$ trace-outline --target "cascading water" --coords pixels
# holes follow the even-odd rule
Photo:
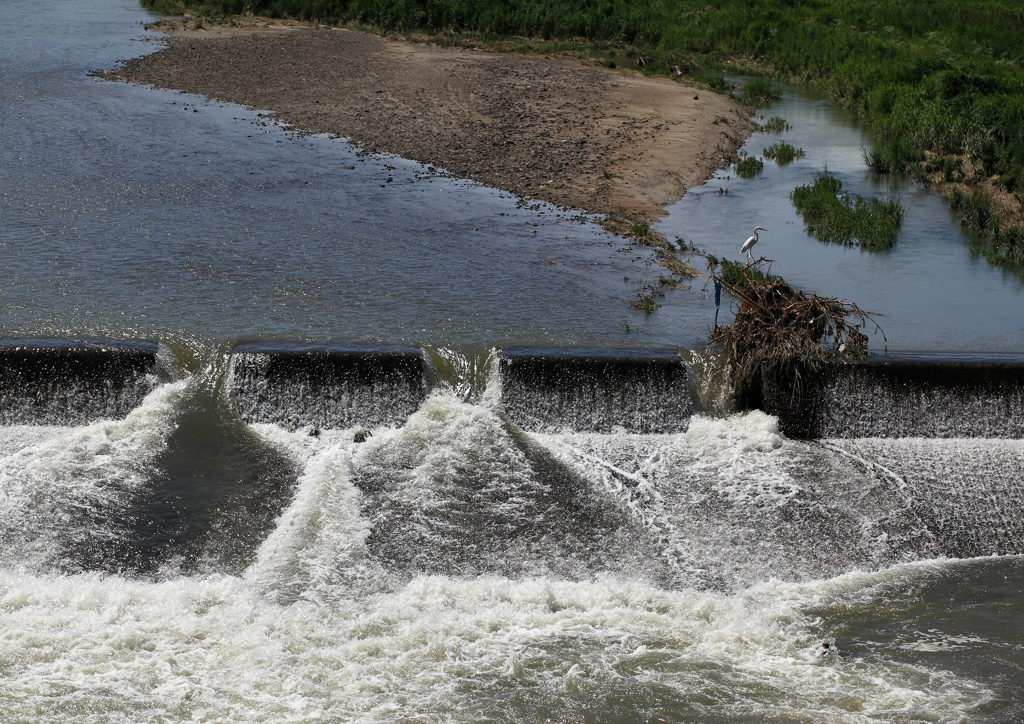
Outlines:
[[[403,422],[375,425],[379,401],[329,427],[320,416],[303,421],[299,405],[278,422],[240,422],[237,365],[219,352],[192,378],[158,385],[126,418],[74,428],[2,427],[4,524],[0,603],[3,713],[7,719],[132,721],[487,720],[531,722],[554,718],[622,722],[655,718],[884,720],[961,719],[999,699],[981,679],[927,664],[927,646],[961,646],[938,625],[921,645],[902,598],[956,570],[934,557],[1017,552],[1021,524],[1000,509],[1019,502],[1024,444],[1016,440],[838,439],[798,442],[779,433],[776,418],[757,412],[718,418],[696,413],[678,433],[574,431],[565,423],[525,432],[507,412],[510,393],[527,383],[519,371],[511,389],[494,354],[487,388],[466,379],[481,365],[448,349],[420,357],[450,360],[427,375],[433,389]],[[875,618],[899,628],[904,653],[880,655],[867,644]],[[656,397],[680,392],[652,384],[631,387]],[[637,408],[665,409],[666,399],[637,399]],[[591,400],[594,380],[584,359],[581,379]],[[1008,575],[1021,565],[1012,557],[999,565]],[[565,420],[594,419],[567,409]],[[408,379],[423,380],[423,370],[409,368]],[[562,356],[558,375],[572,382]],[[651,370],[638,359],[634,374]]]
[[[629,307],[638,284],[659,282],[652,255],[574,217],[395,159],[355,153],[343,140],[287,134],[250,110],[170,92],[98,81],[86,73],[156,46],[139,24],[152,18],[133,1],[71,0],[46,5],[8,0],[0,6],[0,91],[6,115],[0,130],[0,243],[5,251],[4,334],[20,339],[0,345],[0,720],[15,722],[589,722],[607,724],[666,721],[1009,722],[1024,718],[1024,659],[1020,399],[1012,380],[907,386],[888,379],[835,381],[817,439],[793,440],[785,415],[731,414],[726,372],[707,351],[524,353],[501,369],[521,346],[662,347],[702,341],[713,314],[698,285],[669,292],[657,314],[642,315]],[[787,92],[785,115],[808,160],[745,182],[719,179],[691,192],[660,229],[722,256],[736,254],[735,225],[751,213],[773,232],[763,242],[789,281],[881,311],[887,335],[914,348],[1019,349],[1019,280],[971,257],[940,200],[910,189],[905,234],[885,258],[824,246],[802,237],[786,193],[827,166],[852,190],[875,192],[859,161],[863,135],[836,126],[820,99],[801,110]],[[12,351],[39,337],[161,339],[131,344],[32,341],[39,354]],[[424,341],[447,345],[423,351],[382,346],[371,360],[364,343]]]

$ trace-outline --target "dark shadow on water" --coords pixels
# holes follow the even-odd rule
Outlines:
[[[290,461],[261,441],[218,396],[197,395],[188,401],[163,453],[155,460],[152,486],[131,507],[120,527],[125,533],[102,551],[102,569],[152,574],[165,567],[177,571],[238,573],[245,569],[287,503],[299,474]]]

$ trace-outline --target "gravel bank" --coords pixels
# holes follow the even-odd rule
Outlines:
[[[735,149],[751,130],[732,100],[666,79],[590,66],[571,60],[447,48],[402,42],[343,29],[295,25],[171,32],[164,49],[99,75],[107,78],[170,88],[268,111],[295,128],[344,136],[368,151],[394,153],[518,195],[608,215],[618,220],[652,222],[664,213],[663,209],[725,164],[724,153]]]

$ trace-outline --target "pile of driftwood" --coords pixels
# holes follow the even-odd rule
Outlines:
[[[836,361],[853,361],[867,357],[868,338],[861,330],[871,318],[854,304],[800,292],[778,277],[765,276],[757,267],[764,259],[740,268],[740,275],[730,274],[731,279],[720,279],[723,286],[740,305],[731,326],[718,327],[711,333],[711,341],[722,345],[731,367],[735,399],[740,408],[760,407],[762,390],[767,386],[775,390],[788,390],[797,406],[810,385],[816,385],[827,364]]]

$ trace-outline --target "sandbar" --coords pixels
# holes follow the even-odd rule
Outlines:
[[[724,166],[752,129],[741,107],[732,99],[669,79],[589,65],[576,59],[504,53],[402,41],[347,29],[276,23],[183,31],[171,20],[159,24],[170,30],[164,49],[100,74],[106,78],[174,89],[269,112],[294,129],[345,137],[365,151],[395,154],[528,199],[542,200],[607,216],[609,228],[628,232],[631,223],[653,223],[688,190]]]

